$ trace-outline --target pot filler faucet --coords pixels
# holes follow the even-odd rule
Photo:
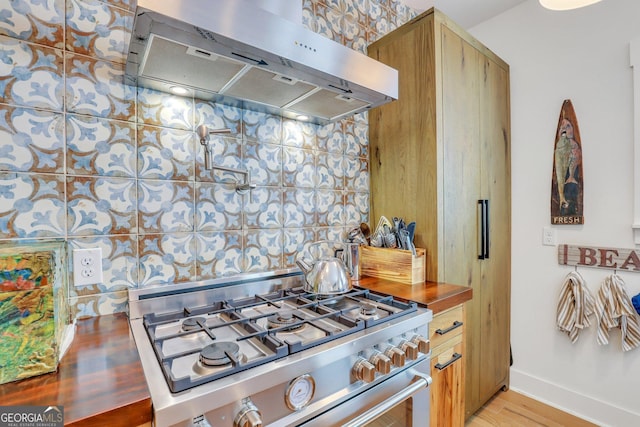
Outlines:
[[[211,134],[226,134],[231,133],[231,129],[219,129],[211,130],[205,125],[199,125],[196,130],[196,132],[200,140],[200,144],[204,147],[204,165],[206,170],[218,170],[241,175],[244,177],[242,183],[236,183],[236,192],[243,194],[252,189],[256,188],[256,184],[251,184],[250,172],[247,170],[238,169],[215,165],[213,165],[211,157],[211,148],[209,143]]]

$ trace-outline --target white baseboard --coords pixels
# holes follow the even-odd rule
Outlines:
[[[635,427],[640,426],[640,413],[634,413],[606,402],[600,401],[541,379],[511,368],[510,373],[510,389],[568,413],[603,427]]]

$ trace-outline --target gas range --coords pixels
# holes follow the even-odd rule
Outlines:
[[[300,274],[287,273],[247,276],[230,279],[130,291],[130,322],[152,398],[155,426],[277,426],[327,424],[319,418],[321,414],[416,365],[428,365],[429,345],[427,338],[431,312],[412,302],[404,302],[357,287],[343,294],[323,296],[304,291]],[[428,370],[419,374],[414,368],[409,376],[421,376],[429,384]],[[356,414],[344,415],[344,421],[354,418]]]

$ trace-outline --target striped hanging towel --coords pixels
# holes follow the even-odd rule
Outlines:
[[[614,274],[606,278],[599,291],[596,300],[596,310],[598,318],[598,327],[597,342],[601,345],[606,345],[609,341],[609,330],[616,327],[621,328],[622,338],[622,345],[623,351],[628,351],[640,346],[640,325],[631,301],[626,291],[624,282],[618,275]]]
[[[567,276],[562,287],[557,307],[556,322],[558,329],[568,334],[573,344],[577,341],[580,331],[591,324],[589,317],[594,314],[594,300],[581,275],[576,272],[571,272]]]

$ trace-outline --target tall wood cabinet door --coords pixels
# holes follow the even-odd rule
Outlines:
[[[438,221],[436,145],[435,140],[435,93],[433,82],[435,66],[433,53],[434,49],[433,19],[425,18],[396,30],[391,34],[369,46],[369,56],[397,69],[399,73],[399,99],[369,111],[371,212],[371,224],[374,228],[380,216],[404,218],[407,222],[415,221],[417,225],[415,239],[416,247],[436,248]],[[437,251],[427,250],[427,279],[436,281],[438,264]]]
[[[443,162],[442,166],[443,182],[442,213],[443,233],[440,237],[443,243],[443,252],[440,268],[443,273],[439,279],[444,282],[469,286],[475,284],[479,279],[477,218],[480,187],[480,145],[478,140],[479,124],[479,106],[477,95],[479,86],[478,53],[472,46],[447,27],[441,24],[441,53],[442,93],[441,97],[442,125],[442,144]]]
[[[482,337],[482,351],[479,355],[482,368],[479,380],[479,394],[481,398],[478,407],[488,400],[501,387],[508,384],[510,353],[510,212],[510,171],[509,72],[485,56],[482,60],[482,84],[480,88],[481,113],[482,173],[482,194],[489,202],[489,258],[482,261],[482,290],[473,296],[479,296],[481,305],[480,322],[483,326]]]
[[[445,161],[443,167],[445,175],[444,213],[445,275],[441,280],[451,283],[473,287],[474,298],[467,303],[465,328],[467,327],[465,365],[465,400],[472,402],[480,401],[479,383],[482,372],[480,359],[483,343],[483,332],[480,317],[483,309],[480,300],[482,292],[481,274],[479,222],[480,217],[481,179],[480,102],[478,98],[481,81],[481,59],[478,51],[453,31],[442,26],[442,51],[444,142]]]

